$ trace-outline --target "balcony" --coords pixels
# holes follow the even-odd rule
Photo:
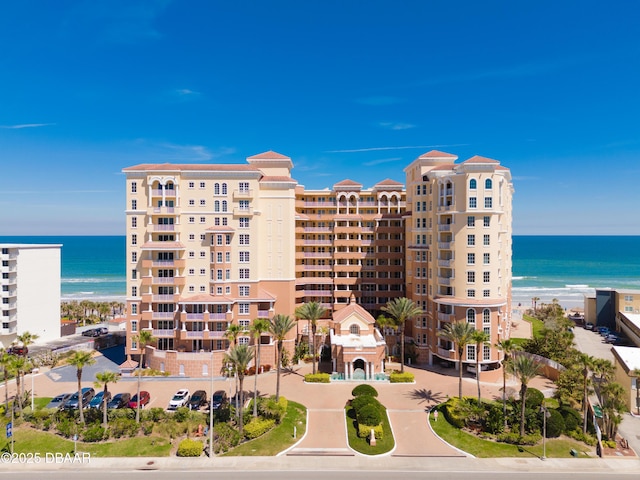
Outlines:
[[[451,225],[449,224],[442,224],[438,225],[438,231],[443,232],[450,232],[451,230]]]
[[[174,189],[153,189],[151,193],[153,197],[175,197],[176,195],[176,190]]]
[[[184,286],[186,282],[186,277],[182,276],[168,277],[152,277],[146,276],[142,278],[142,285],[145,286],[155,285],[172,286]]]
[[[337,203],[333,202],[319,202],[305,201],[304,203],[304,207],[308,207],[329,208],[335,208]]]
[[[233,211],[233,215],[236,216],[253,216],[254,214],[254,209],[251,207],[247,208],[234,208]]]
[[[179,208],[175,207],[161,206],[163,207],[153,207],[150,209],[150,213],[155,214],[160,214],[164,215],[169,214],[175,215],[179,214]]]
[[[438,347],[438,356],[448,359],[453,360],[457,360],[456,350],[449,350],[444,348]]]
[[[451,285],[452,279],[452,277],[438,277],[438,283],[442,285]]]
[[[234,190],[233,193],[233,198],[236,199],[250,199],[254,197],[254,193],[252,189],[244,189],[242,190]]]
[[[444,250],[450,250],[453,248],[454,242],[450,241],[452,242],[438,242],[438,248]]]
[[[177,294],[168,294],[158,295],[146,294],[142,294],[142,303],[158,303],[160,302],[165,303],[167,302],[172,303],[176,303],[180,296]]]
[[[333,228],[329,227],[325,226],[326,227],[304,227],[303,226],[302,231],[308,233],[320,232],[324,233],[331,232]]]
[[[333,266],[329,265],[301,265],[297,267],[303,267],[301,268],[305,271],[331,271]]]
[[[438,312],[438,320],[447,322],[451,322],[455,321],[455,316],[452,314]]]
[[[270,311],[268,310],[258,310],[258,318],[270,318]]]
[[[173,224],[154,224],[153,227],[153,231],[157,232],[166,231],[171,232],[175,231],[175,225]]]
[[[142,260],[142,267],[145,268],[157,268],[155,267],[162,268],[184,268],[186,264],[185,260],[176,259],[174,260]]]
[[[153,337],[160,338],[174,338],[176,330],[172,329],[153,329],[152,332]]]
[[[452,267],[453,265],[453,259],[440,259],[442,260],[438,260],[438,266],[441,267]]]
[[[10,289],[12,290],[5,291],[1,291],[0,293],[0,297],[6,298],[7,297],[12,297],[17,295],[17,290],[15,289]]]
[[[311,296],[315,297],[324,296],[332,296],[333,292],[330,290],[303,290],[304,296]]]

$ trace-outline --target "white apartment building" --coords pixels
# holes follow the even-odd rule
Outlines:
[[[0,244],[0,292],[2,319],[0,331],[0,346],[8,348],[16,337],[26,331],[39,336],[38,341],[47,341],[60,338],[60,324],[61,244]]]

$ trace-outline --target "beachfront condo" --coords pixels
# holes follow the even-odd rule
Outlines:
[[[39,337],[38,341],[50,341],[61,337],[60,317],[61,255],[61,244],[0,244],[0,258],[1,266],[0,293],[2,317],[2,324],[0,330],[0,347],[7,348],[16,340],[17,336],[27,331]]]
[[[354,180],[344,180],[322,190],[307,189],[291,177],[292,159],[272,151],[247,158],[247,165],[144,164],[125,168],[127,188],[127,353],[136,356],[142,351],[136,341],[141,330],[149,330],[155,339],[146,349],[148,366],[163,371],[190,376],[208,376],[211,362],[217,376],[230,341],[224,334],[232,323],[246,329],[237,336],[237,343],[255,343],[247,330],[255,318],[272,318],[275,314],[294,315],[295,309],[305,303],[318,302],[328,310],[319,323],[337,335],[324,335],[328,354],[332,343],[341,329],[355,336],[368,323],[355,303],[375,319],[391,299],[408,296],[425,309],[425,315],[406,327],[414,361],[432,363],[441,359],[456,361],[454,356],[440,354],[444,346],[435,333],[441,321],[471,320],[468,305],[478,312],[477,328],[491,331],[492,340],[509,335],[511,268],[511,184],[508,170],[495,161],[477,157],[455,165],[456,156],[430,151],[406,168],[408,190],[398,181],[386,179],[368,188]],[[471,290],[452,283],[456,272],[461,277],[467,266],[448,264],[448,270],[439,268],[438,258],[466,258],[468,252],[478,254],[478,296],[471,299]],[[379,373],[383,366],[376,362],[356,363],[356,356],[347,361],[332,358],[333,365],[342,365],[347,376],[355,373],[354,365],[363,365],[367,379]],[[274,342],[268,332],[261,335],[262,364],[276,365]],[[309,324],[302,319],[284,346],[291,353],[296,342],[308,342]],[[454,242],[454,237],[475,228],[479,243],[475,249]],[[499,357],[493,346],[483,359],[482,364],[495,365]],[[388,354],[398,354],[397,336],[388,335]],[[472,194],[485,208],[466,206]],[[343,309],[350,311],[347,322],[338,314]],[[470,215],[477,217],[477,227],[469,227]],[[447,243],[450,250],[440,250],[440,242]],[[445,276],[449,283],[442,289]],[[471,362],[471,354],[462,360]]]

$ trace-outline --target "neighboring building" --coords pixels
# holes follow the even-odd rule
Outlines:
[[[0,296],[2,303],[2,324],[0,330],[0,345],[7,349],[17,337],[26,331],[39,336],[38,342],[58,339],[61,335],[60,311],[61,257],[61,245],[31,244],[0,244],[0,270],[2,274]]]
[[[456,155],[432,151],[421,156],[405,168],[407,196],[406,231],[406,294],[426,312],[411,325],[411,335],[414,343],[418,362],[456,363],[460,360],[474,366],[478,354],[483,369],[498,369],[502,354],[494,346],[498,340],[509,338],[511,325],[512,211],[513,188],[510,171],[495,160],[477,156],[456,165]],[[477,353],[475,345],[467,345],[464,357],[459,359],[453,345],[437,335],[447,322],[467,321],[490,335],[491,340]]]
[[[612,351],[614,356],[615,372],[615,381],[622,385],[625,391],[625,404],[633,414],[640,415],[640,404],[638,404],[638,389],[640,386],[640,378],[634,374],[634,370],[640,370],[640,348],[619,346],[613,346]]]
[[[585,322],[590,322],[597,326],[605,326],[609,328],[613,331],[623,332],[636,346],[640,347],[640,290],[620,289],[614,289],[607,288],[603,289],[596,289],[594,295],[585,295],[584,303],[585,309]]]
[[[333,327],[334,354],[345,340],[338,330],[343,309],[364,311],[369,315],[362,325],[377,345],[363,369],[367,377],[379,372],[381,361],[378,342],[382,337],[372,324],[389,300],[408,295],[425,310],[426,315],[407,327],[408,339],[415,342],[415,358],[420,362],[457,361],[436,334],[443,321],[468,320],[491,333],[492,342],[509,336],[511,291],[511,206],[512,186],[509,171],[494,160],[475,157],[457,165],[453,155],[430,151],[407,167],[407,192],[401,183],[386,179],[369,188],[351,180],[343,180],[327,190],[307,190],[291,178],[292,160],[273,151],[247,158],[248,165],[140,165],[123,169],[127,179],[127,302],[128,306],[127,353],[137,355],[141,352],[133,340],[140,329],[150,329],[158,342],[147,350],[150,367],[187,375],[207,375],[212,361],[217,372],[228,344],[223,335],[231,322],[247,327],[254,318],[270,318],[277,313],[293,316],[296,307],[315,300],[328,309],[319,326]],[[263,335],[262,363],[275,364],[275,352],[269,334]],[[334,368],[353,373],[355,357],[333,356]],[[291,350],[295,339],[308,339],[308,325],[302,321],[286,347]],[[488,345],[481,363],[496,366],[500,359],[498,352]],[[478,243],[468,246],[463,240],[474,234]],[[476,364],[469,349],[464,361]],[[253,343],[247,334],[238,340],[242,343]],[[393,351],[399,350],[394,336],[390,336]],[[477,263],[468,263],[471,252],[477,256]],[[472,279],[466,271],[472,271],[479,277]]]

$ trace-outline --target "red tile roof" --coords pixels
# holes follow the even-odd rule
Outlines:
[[[274,151],[270,150],[271,151],[264,152],[247,158],[250,159],[274,159],[291,160],[290,157],[280,154]]]
[[[362,187],[362,184],[351,180],[350,179],[346,179],[344,180],[334,184],[334,188],[336,186],[357,186]]]
[[[123,172],[144,171],[221,171],[225,172],[238,171],[250,171],[259,172],[260,170],[256,167],[251,165],[219,164],[177,164],[166,163],[162,164],[141,164],[125,168],[122,170]]]
[[[391,179],[386,179],[382,181],[377,183],[375,186],[397,186],[402,187],[403,185],[402,183],[395,181]]]
[[[423,154],[419,157],[420,159],[435,158],[449,158],[455,159],[459,158],[455,155],[444,152],[443,152],[436,150],[432,150],[428,152]]]
[[[470,163],[479,164],[499,164],[499,161],[484,157],[476,155],[467,160],[461,163],[466,164]]]

